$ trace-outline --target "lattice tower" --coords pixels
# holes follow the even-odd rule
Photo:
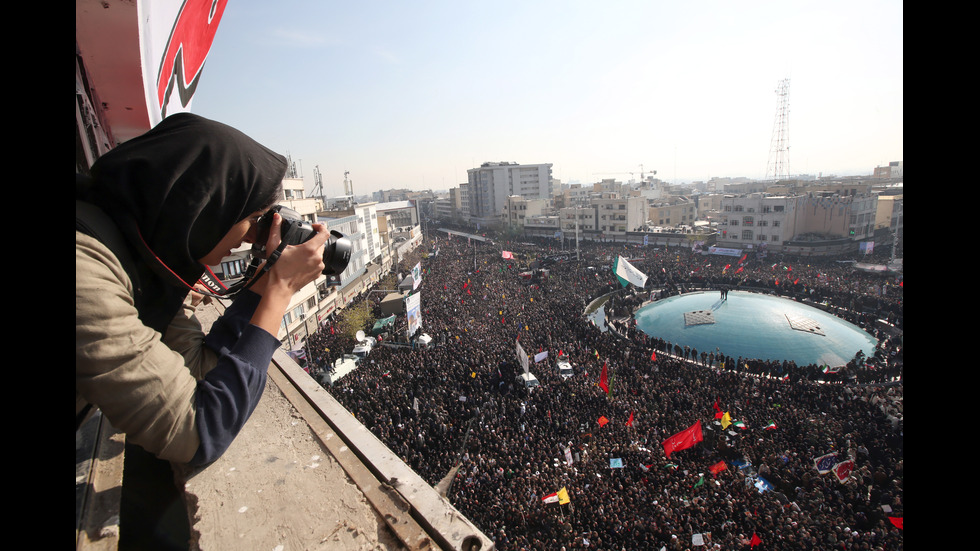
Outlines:
[[[770,180],[787,179],[790,175],[789,144],[788,131],[789,103],[789,79],[785,79],[780,82],[776,91],[777,99],[777,109],[773,126],[766,178]]]

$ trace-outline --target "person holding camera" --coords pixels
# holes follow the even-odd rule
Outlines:
[[[91,177],[76,177],[76,430],[95,407],[133,443],[163,460],[198,466],[213,462],[226,450],[253,411],[266,384],[266,372],[273,353],[280,344],[276,335],[292,295],[324,272],[324,246],[330,236],[322,224],[312,224],[312,235],[304,242],[280,247],[283,218],[278,212],[268,215],[280,196],[287,161],[234,128],[188,113],[171,115],[148,132],[109,151],[92,166]],[[260,240],[258,223],[272,218],[264,250],[274,251],[270,269],[262,270],[205,335],[194,316],[195,294],[191,292],[209,265],[217,265],[233,248]]]

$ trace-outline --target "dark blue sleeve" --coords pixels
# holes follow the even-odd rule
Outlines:
[[[250,323],[251,316],[258,304],[260,296],[247,291],[233,303],[222,317],[215,321],[210,332],[205,339],[205,344],[219,355],[217,364],[198,384],[195,396],[196,402],[196,424],[199,434],[200,446],[190,464],[194,467],[211,463],[223,454],[251,415],[261,396],[266,383],[267,371],[273,353],[280,343],[276,337]]]

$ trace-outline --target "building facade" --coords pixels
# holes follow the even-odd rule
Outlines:
[[[504,209],[508,197],[516,194],[527,199],[552,199],[553,189],[551,164],[520,165],[508,162],[487,162],[476,168],[468,170],[468,193],[470,218],[477,223],[490,224],[497,224]]]

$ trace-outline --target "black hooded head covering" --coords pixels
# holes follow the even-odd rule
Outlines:
[[[234,225],[252,213],[271,206],[278,198],[286,168],[286,160],[234,128],[188,113],[179,113],[168,117],[148,132],[122,144],[105,154],[93,165],[87,189],[78,191],[78,196],[102,208],[116,223],[142,263],[138,263],[141,288],[136,304],[142,322],[163,333],[189,289],[202,275],[204,268],[198,261],[213,249]]]

